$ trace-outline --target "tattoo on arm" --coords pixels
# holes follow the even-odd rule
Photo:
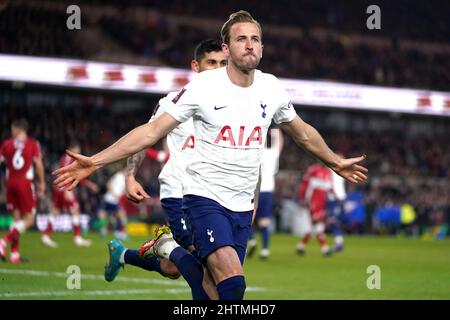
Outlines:
[[[146,148],[138,153],[135,154],[127,159],[127,171],[126,176],[136,176],[137,173],[142,162],[145,157],[146,153]]]

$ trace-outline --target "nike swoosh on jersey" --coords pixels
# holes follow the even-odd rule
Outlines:
[[[219,110],[227,107],[228,106],[223,106],[219,107],[215,106],[214,109],[215,110]]]

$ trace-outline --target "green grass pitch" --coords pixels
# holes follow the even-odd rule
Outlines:
[[[450,299],[450,239],[429,241],[416,239],[380,237],[347,237],[345,250],[329,258],[321,257],[316,241],[310,243],[305,256],[295,255],[296,236],[275,233],[271,241],[271,257],[266,261],[261,261],[256,254],[245,262],[245,271],[247,287],[246,299],[420,299]],[[108,283],[103,278],[103,267],[108,257],[106,244],[110,238],[102,239],[96,234],[89,234],[94,244],[89,248],[78,248],[73,245],[71,234],[55,233],[54,238],[61,246],[56,249],[44,247],[40,242],[40,232],[31,232],[24,235],[21,241],[22,255],[28,258],[30,262],[19,265],[0,262],[0,300],[9,299],[136,299],[167,300],[190,299],[190,290],[183,279],[173,280],[161,277],[158,273],[144,271],[132,266],[126,266],[114,282]],[[67,289],[68,275],[66,271],[70,265],[78,266],[81,272],[80,289]],[[372,264],[380,267],[380,289],[368,289],[367,280],[372,274],[366,271]],[[133,237],[124,245],[136,248],[144,242],[144,238]]]

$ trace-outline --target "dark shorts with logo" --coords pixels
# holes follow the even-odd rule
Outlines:
[[[236,212],[229,210],[222,206],[217,202],[208,198],[194,195],[185,195],[183,198],[183,209],[186,219],[188,228],[193,238],[194,245],[202,260],[220,247],[229,246],[233,247],[236,251],[242,265],[244,261],[247,243],[251,233],[251,223],[253,211]]]
[[[175,240],[179,245],[186,249],[193,244],[192,237],[189,232],[182,208],[182,198],[162,198],[161,201],[161,205],[167,216],[170,227]]]

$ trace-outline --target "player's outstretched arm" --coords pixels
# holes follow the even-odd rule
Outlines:
[[[53,175],[57,177],[54,183],[59,187],[63,187],[69,190],[74,189],[82,179],[87,177],[97,170],[104,166],[126,158],[154,144],[172,130],[179,124],[174,118],[167,113],[163,113],[158,119],[151,123],[147,123],[132,130],[109,147],[98,153],[90,157],[68,151],[65,151],[76,160],[69,165],[54,171]]]
[[[365,154],[359,157],[345,159],[340,157],[329,148],[317,130],[305,122],[297,116],[290,122],[285,122],[280,125],[283,130],[293,138],[297,145],[301,147],[319,159],[339,175],[353,183],[358,183],[367,180],[366,173],[369,171],[364,167],[357,164],[366,158]]]

